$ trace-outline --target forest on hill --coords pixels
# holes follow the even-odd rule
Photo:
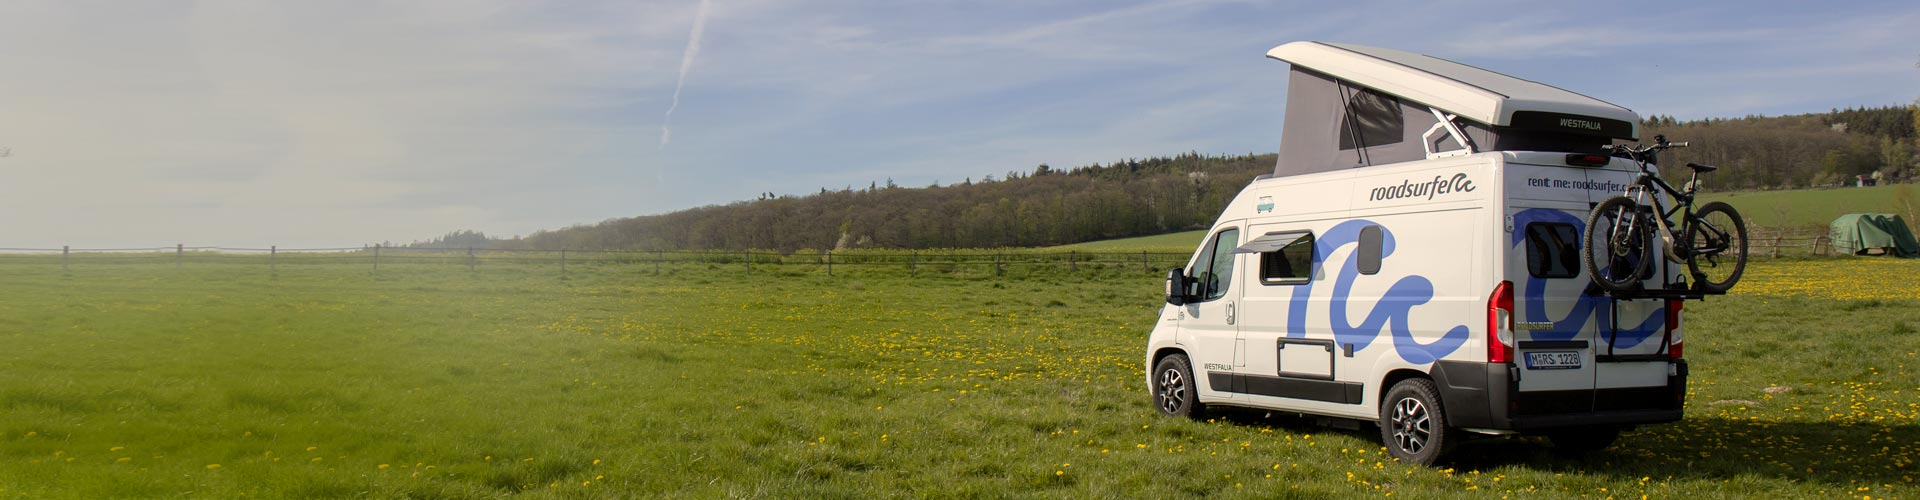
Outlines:
[[[1920,111],[1909,105],[1872,108],[1852,108],[1821,113],[1772,117],[1755,116],[1686,121],[1656,115],[1643,121],[1643,140],[1650,140],[1654,134],[1663,134],[1673,141],[1689,141],[1689,148],[1673,150],[1666,159],[1669,164],[1700,163],[1723,167],[1706,186],[1716,190],[1788,189],[1831,186],[1851,183],[1857,175],[1869,175],[1877,171],[1900,182],[1912,182],[1916,177],[1915,164]]]
[[[1011,172],[1008,177],[917,189],[876,183],[861,189],[825,190],[805,196],[764,196],[760,199],[577,226],[494,243],[498,248],[581,249],[767,249],[785,251],[876,247],[893,248],[1017,247],[1055,245],[1082,241],[1163,233],[1207,224],[1256,176],[1272,172],[1275,155],[1208,156],[1190,153],[1059,170],[1043,164],[1028,172]]]
[[[510,239],[496,239],[475,231],[460,231],[414,245],[519,249],[763,249],[789,252],[804,249],[1010,247],[1043,246],[1155,234],[1198,228],[1210,223],[1239,190],[1257,176],[1273,171],[1274,154],[1214,156],[1192,153],[1059,169],[1044,164],[1000,178],[913,189],[877,181],[862,189],[821,190],[804,196],[764,194],[758,199],[542,231]],[[1650,141],[1655,133],[1692,145],[1665,158],[1668,164],[1695,162],[1724,167],[1703,185],[1714,191],[1806,188],[1838,185],[1877,171],[1889,182],[1911,182],[1920,176],[1916,169],[1920,111],[1911,106],[1888,106],[1775,117],[1755,116],[1684,121],[1656,114],[1644,120],[1642,138]]]

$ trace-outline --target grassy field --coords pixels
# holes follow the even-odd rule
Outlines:
[[[1838,216],[1850,213],[1897,213],[1895,199],[1896,192],[1902,188],[1913,190],[1920,189],[1910,185],[1884,185],[1861,188],[1808,189],[1781,191],[1758,191],[1704,194],[1701,199],[1708,201],[1724,201],[1733,206],[1756,227],[1802,227],[1825,228]],[[1915,192],[1916,201],[1920,203],[1920,192]]]
[[[1027,273],[1021,279],[873,269],[828,276],[808,267],[745,274],[719,266],[579,266],[565,279],[545,265],[395,265],[379,270],[333,265],[283,266],[276,277],[259,266],[216,264],[59,266],[12,262],[0,271],[0,493],[7,498],[384,498],[871,497],[1254,498],[1405,497],[1898,498],[1919,496],[1920,283],[1883,277],[1920,275],[1920,263],[1849,259],[1759,262],[1735,295],[1689,304],[1687,349],[1694,371],[1687,420],[1627,434],[1613,449],[1583,458],[1559,457],[1535,439],[1489,440],[1465,444],[1452,463],[1433,469],[1394,464],[1371,431],[1321,429],[1302,420],[1236,411],[1204,423],[1156,417],[1142,385],[1141,352],[1158,303],[1158,277],[1135,268]]]

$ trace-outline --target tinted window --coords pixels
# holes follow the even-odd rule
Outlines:
[[[1274,284],[1289,283],[1304,283],[1312,277],[1313,237],[1309,234],[1274,252],[1265,252],[1260,254],[1261,278],[1264,283]]]
[[[1206,286],[1204,300],[1213,300],[1223,297],[1228,292],[1234,272],[1234,250],[1239,242],[1237,229],[1228,229],[1220,232],[1215,241],[1212,271],[1205,281]]]
[[[1224,229],[1206,244],[1189,271],[1189,275],[1192,279],[1188,295],[1200,301],[1214,300],[1224,296],[1230,286],[1234,265],[1233,252],[1239,242],[1237,229]]]
[[[1383,243],[1384,236],[1383,229],[1379,226],[1366,226],[1359,233],[1357,266],[1359,274],[1368,275],[1377,274],[1380,270],[1383,258]]]
[[[1528,270],[1530,275],[1541,278],[1572,278],[1580,273],[1580,263],[1578,251],[1579,236],[1577,231],[1573,225],[1564,223],[1536,223],[1528,224],[1526,230],[1526,245]]]
[[[1355,88],[1347,103],[1341,122],[1339,149],[1346,150],[1398,143],[1403,141],[1403,116],[1397,99],[1369,89]]]

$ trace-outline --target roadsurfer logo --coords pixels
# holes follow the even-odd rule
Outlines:
[[[1449,179],[1443,176],[1436,176],[1430,181],[1422,183],[1413,183],[1409,180],[1405,180],[1399,185],[1391,185],[1372,189],[1369,196],[1369,201],[1378,201],[1398,199],[1416,198],[1430,200],[1439,195],[1461,192],[1471,192],[1476,188],[1465,173],[1457,173]]]

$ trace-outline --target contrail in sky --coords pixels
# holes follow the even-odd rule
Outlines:
[[[710,7],[710,0],[701,0],[696,12],[694,21],[688,42],[685,49],[679,71],[678,80],[673,96],[672,103],[663,117],[660,145],[663,149],[670,141],[670,119],[673,112],[677,107],[680,95],[688,74],[698,54],[703,33]]]

